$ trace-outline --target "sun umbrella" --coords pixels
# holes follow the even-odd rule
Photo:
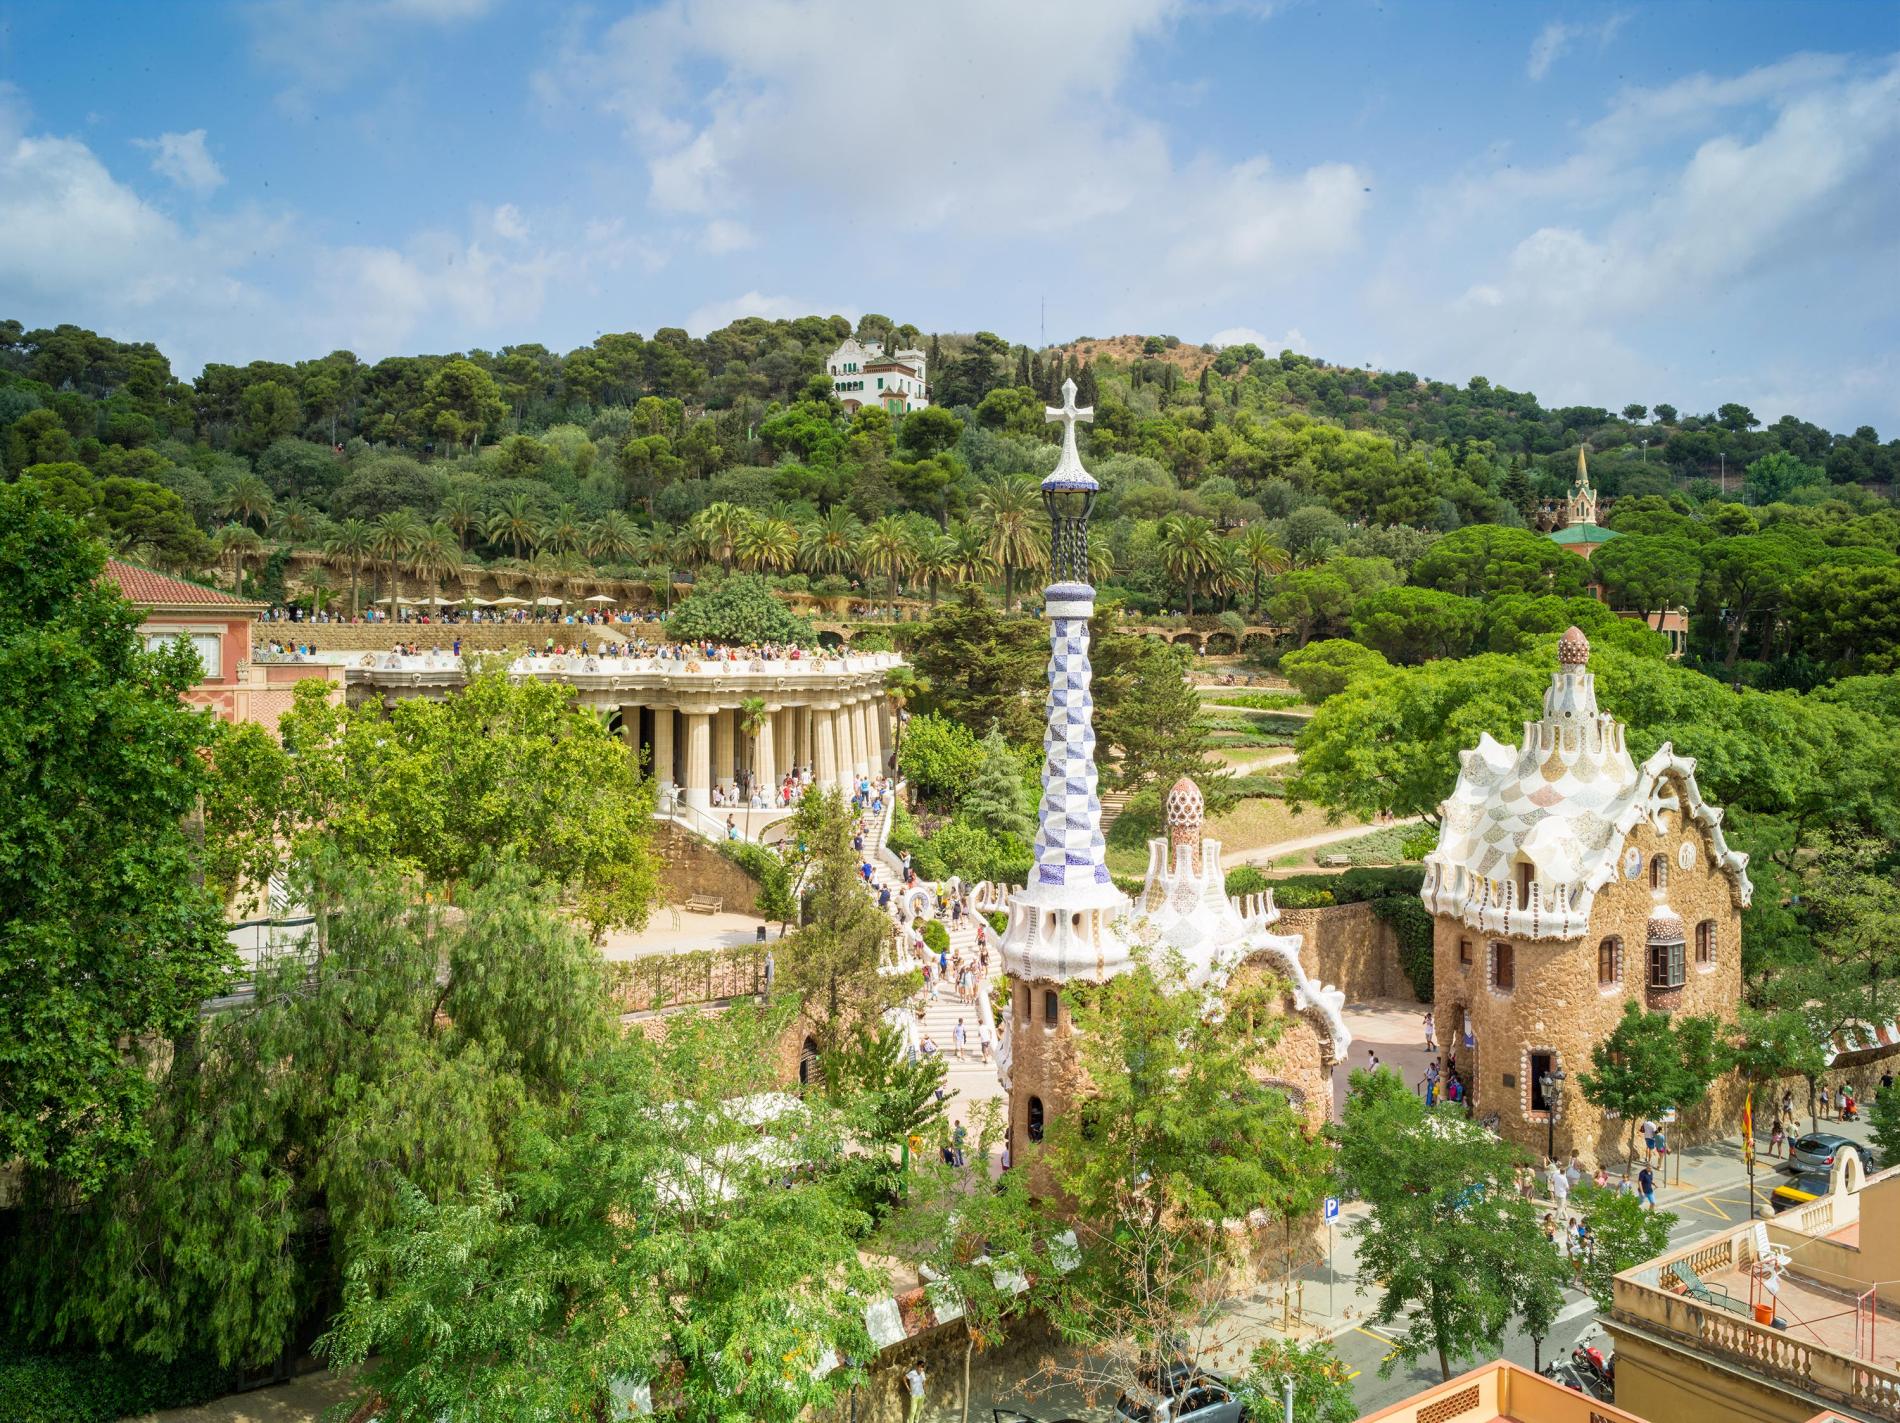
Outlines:
[[[543,607],[558,607],[562,606],[562,600],[555,597],[545,595],[535,600],[535,605]]]
[[[616,603],[617,599],[609,595],[603,594],[595,594],[582,601],[589,603]]]
[[[506,595],[494,601],[493,606],[508,606],[513,607],[528,606],[527,600],[511,595]]]
[[[467,596],[462,601],[471,606],[492,606],[489,600],[476,596]]]

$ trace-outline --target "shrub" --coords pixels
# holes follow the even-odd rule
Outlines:
[[[1224,892],[1229,898],[1261,893],[1272,887],[1271,883],[1257,868],[1250,866],[1241,866],[1227,872],[1224,883]]]
[[[758,911],[763,919],[788,922],[795,913],[789,869],[776,853],[760,845],[743,841],[721,841],[716,843],[720,853],[737,865],[759,884]]]
[[[1205,698],[1205,705],[1211,708],[1237,707],[1263,711],[1284,711],[1304,705],[1302,698],[1297,692],[1251,691],[1241,692],[1221,691]]]
[[[1007,931],[1009,919],[1006,912],[998,910],[987,912],[985,916],[989,923],[993,933],[1000,937]]]
[[[926,946],[932,954],[947,953],[949,946],[949,933],[941,922],[933,919],[925,922],[922,932]]]
[[[238,1382],[235,1373],[204,1360],[179,1359],[170,1363],[139,1355],[32,1354],[0,1349],[0,1417],[11,1423],[109,1423],[125,1416],[204,1403],[232,1390]]]

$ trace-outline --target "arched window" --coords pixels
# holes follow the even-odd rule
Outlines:
[[[1712,919],[1707,919],[1698,923],[1695,933],[1695,959],[1698,967],[1712,967],[1716,962],[1716,922]]]
[[[812,1085],[817,1077],[817,1067],[819,1052],[818,1046],[814,1038],[807,1036],[802,1044],[798,1067],[799,1084],[801,1088]]]
[[[1514,986],[1514,948],[1510,943],[1494,942],[1491,947],[1491,982],[1494,989],[1503,992],[1511,991]]]
[[[1040,1142],[1044,1134],[1044,1107],[1040,1098],[1032,1096],[1027,1103],[1027,1125],[1026,1130],[1029,1141]]]
[[[1609,936],[1600,941],[1598,961],[1599,985],[1605,987],[1616,985],[1622,981],[1624,969],[1623,942],[1619,936]]]
[[[1051,1027],[1056,1025],[1059,1015],[1059,994],[1055,989],[1045,990],[1044,1001],[1044,1017],[1045,1025]]]
[[[1660,890],[1668,888],[1669,871],[1667,858],[1660,853],[1650,859],[1650,881],[1652,889]]]

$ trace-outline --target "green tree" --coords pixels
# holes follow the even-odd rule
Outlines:
[[[1872,1141],[1879,1153],[1884,1168],[1900,1163],[1900,1089],[1888,1087],[1877,1090],[1869,1110],[1869,1118]]]
[[[206,801],[206,847],[219,863],[256,867],[327,841],[353,862],[400,865],[451,891],[499,855],[518,854],[570,897],[573,909],[597,933],[610,926],[642,924],[656,887],[648,840],[653,794],[633,752],[597,718],[574,707],[570,688],[533,681],[515,682],[493,670],[478,672],[460,695],[443,701],[407,700],[386,714],[375,704],[335,707],[319,683],[301,683],[279,729],[293,753],[272,749],[260,729],[239,729],[219,751],[218,774],[237,745],[244,759]]]
[[[1791,590],[1790,615],[1796,637],[1817,656],[1844,672],[1885,673],[1900,671],[1900,566],[1846,568],[1820,567],[1805,575]]]
[[[798,552],[800,565],[814,573],[841,575],[854,568],[863,527],[849,509],[839,504],[805,526],[800,536]]]
[[[1328,639],[1308,644],[1284,655],[1281,661],[1281,671],[1299,691],[1304,700],[1315,705],[1336,694],[1357,676],[1389,670],[1391,665],[1383,655],[1354,641],[1343,639]]]
[[[976,520],[985,533],[987,553],[1003,571],[1005,607],[1009,612],[1016,608],[1015,572],[1020,568],[1037,564],[1048,536],[1046,515],[1042,512],[1039,487],[1028,476],[1014,476],[983,487],[978,493]]]
[[[312,1311],[334,1297],[346,1266],[395,1215],[397,1180],[428,1195],[470,1185],[498,1166],[510,1125],[529,1102],[563,1093],[583,1060],[610,1037],[596,950],[530,887],[519,866],[497,866],[453,916],[396,876],[314,875],[299,885],[316,914],[312,950],[260,965],[255,993],[243,1008],[206,1017],[188,1050],[152,1064],[151,1153],[83,1204],[55,1177],[30,1175],[23,1206],[34,1231],[7,1264],[11,1323],[30,1338],[172,1358],[188,1353],[252,1367],[276,1361]]]
[[[962,817],[998,835],[1013,835],[1027,842],[1033,832],[1033,820],[1024,792],[1021,762],[993,727],[980,743],[981,758],[977,763],[974,774],[962,788],[960,809]]]
[[[1477,601],[1425,588],[1392,587],[1376,591],[1359,600],[1353,607],[1351,618],[1352,638],[1395,662],[1410,664],[1441,658],[1462,658],[1472,650],[1484,625],[1485,608]]]
[[[204,779],[202,752],[215,740],[215,723],[181,704],[180,694],[199,680],[198,658],[183,644],[147,654],[137,630],[142,617],[101,574],[104,551],[28,486],[0,490],[0,742],[0,782],[8,809],[0,838],[0,1157],[49,1171],[83,1194],[140,1157],[151,1141],[145,1115],[154,1093],[142,1043],[188,1040],[202,1001],[216,993],[232,965],[219,903],[203,888],[189,826]]]
[[[1611,597],[1613,606],[1639,612],[1646,623],[1672,608],[1686,606],[1693,598],[1703,569],[1694,548],[1675,539],[1628,533],[1599,547],[1590,563]]]
[[[1029,1168],[1044,1167],[1073,1224],[1078,1249],[1075,1269],[1040,1281],[1046,1312],[1065,1340],[1082,1351],[1073,1373],[1085,1385],[1133,1387],[1139,1368],[1157,1368],[1173,1355],[1174,1342],[1212,1324],[1219,1311],[1225,1274],[1245,1255],[1291,1246],[1295,1226],[1316,1210],[1328,1184],[1330,1150],[1277,1089],[1261,1084],[1275,1070],[1285,985],[1269,980],[1229,983],[1220,1020],[1209,1018],[1201,990],[1186,986],[1178,963],[1141,964],[1101,985],[1073,984],[1065,993],[1087,1092],[1048,1122],[1043,1146],[1023,1148]],[[1283,1263],[1295,1269],[1295,1250],[1286,1248]]]
[[[1092,622],[1090,647],[1099,749],[1098,764],[1108,784],[1133,791],[1150,786],[1168,787],[1181,776],[1193,777],[1212,787],[1220,767],[1208,757],[1210,741],[1198,694],[1186,678],[1187,648],[1118,630],[1113,613],[1103,608]]]
[[[917,795],[927,801],[939,804],[956,804],[984,765],[984,749],[965,722],[933,714],[912,716],[898,752],[898,770]]]
[[[422,413],[427,429],[435,438],[453,447],[466,443],[473,450],[491,428],[498,427],[507,414],[507,405],[501,398],[493,377],[469,360],[458,358],[448,361],[427,380],[424,389],[425,404]]]
[[[1352,1373],[1339,1357],[1330,1339],[1310,1343],[1270,1338],[1253,1347],[1241,1382],[1253,1418],[1284,1419],[1284,1387],[1289,1378],[1294,1384],[1292,1423],[1353,1423],[1360,1415],[1351,1384]]]
[[[914,561],[913,540],[910,529],[903,519],[893,515],[885,515],[867,528],[859,545],[858,555],[867,579],[882,572],[888,579],[888,594],[891,599],[896,599],[900,580],[910,569]]]
[[[829,1054],[843,1044],[858,1025],[875,1021],[914,987],[913,977],[881,974],[878,967],[891,924],[865,889],[859,874],[860,856],[851,846],[856,814],[836,790],[813,788],[800,800],[784,842],[798,847],[790,859],[795,882],[801,886],[805,911],[802,925],[779,958],[778,982],[795,997],[806,1030],[818,1045],[821,1070]]]
[[[770,643],[810,646],[815,641],[809,622],[793,613],[786,603],[774,595],[764,577],[740,573],[700,587],[674,609],[668,623],[668,633],[679,642],[707,641],[736,646]]]
[[[1626,1177],[1633,1165],[1636,1130],[1641,1121],[1673,1109],[1686,1109],[1701,1099],[1723,1064],[1698,1062],[1697,1046],[1708,1029],[1693,1018],[1676,1019],[1666,1012],[1652,1012],[1630,1000],[1612,1033],[1592,1046],[1590,1072],[1577,1074],[1584,1099],[1601,1110],[1618,1114],[1628,1125]]]
[[[1649,1209],[1637,1196],[1580,1183],[1570,1198],[1590,1230],[1591,1249],[1584,1256],[1581,1283],[1600,1312],[1607,1314],[1614,1304],[1614,1276],[1654,1259],[1668,1248],[1671,1233],[1678,1217],[1673,1213]]]
[[[359,587],[362,568],[374,552],[375,542],[373,530],[365,521],[353,518],[343,520],[331,527],[322,547],[326,558],[346,562],[350,573],[350,605],[352,620],[360,615]]]
[[[1159,546],[1163,565],[1169,577],[1186,592],[1187,614],[1193,615],[1196,589],[1218,564],[1220,541],[1209,521],[1193,516],[1174,514],[1163,519],[1158,530]]]
[[[1412,583],[1467,597],[1486,597],[1501,593],[1520,592],[1568,597],[1583,594],[1590,565],[1550,540],[1524,530],[1485,524],[1458,529],[1444,536],[1413,566]]]
[[[1513,1190],[1513,1175],[1521,1160],[1516,1148],[1494,1137],[1450,1106],[1431,1108],[1409,1091],[1396,1072],[1354,1072],[1338,1132],[1340,1184],[1369,1203],[1370,1212],[1358,1227],[1360,1271],[1381,1283],[1382,1293],[1369,1322],[1389,1331],[1399,1326],[1380,1373],[1428,1354],[1435,1356],[1444,1378],[1450,1379],[1454,1363],[1500,1353],[1507,1324],[1562,1264],[1538,1229],[1536,1207]]]
[[[490,1184],[435,1195],[404,1189],[398,1218],[353,1261],[339,1314],[321,1348],[334,1365],[363,1366],[362,1385],[400,1416],[599,1417],[627,1409],[635,1388],[650,1388],[656,1411],[685,1419],[786,1423],[833,1407],[861,1378],[861,1365],[824,1369],[827,1359],[862,1360],[873,1354],[861,1311],[877,1282],[856,1253],[870,1222],[857,1204],[843,1119],[822,1097],[808,1097],[761,1127],[752,1105],[772,1089],[774,1020],[747,1005],[737,1005],[716,1022],[689,1015],[673,1018],[660,1044],[629,1034],[601,1052],[571,1100],[523,1115],[514,1150],[521,1167]]]
[[[917,702],[919,710],[935,712],[984,733],[994,724],[1012,744],[1039,741],[1043,726],[1045,676],[1048,654],[1047,633],[1039,622],[1028,617],[1007,615],[988,606],[979,589],[965,586],[937,609],[914,643],[910,661],[929,688]]]
[[[398,599],[401,594],[400,569],[407,564],[414,549],[421,538],[425,527],[415,515],[406,509],[396,509],[385,514],[375,522],[372,547],[375,556],[383,560],[387,568],[386,592],[381,600],[387,603],[390,617],[394,619],[399,612]]]

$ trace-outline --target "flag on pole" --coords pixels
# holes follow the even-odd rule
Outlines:
[[[1742,1148],[1745,1165],[1752,1170],[1755,1154],[1754,1132],[1752,1110],[1752,1088],[1745,1099],[1742,1121]]]

